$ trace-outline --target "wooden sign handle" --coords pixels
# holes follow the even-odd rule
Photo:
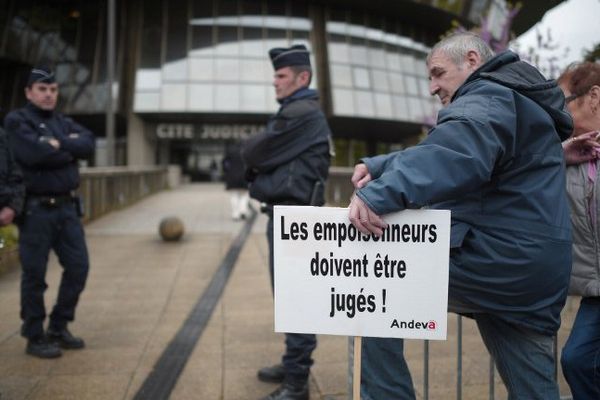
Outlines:
[[[353,372],[353,400],[360,400],[361,368],[361,357],[362,337],[356,336],[354,338],[354,343]]]

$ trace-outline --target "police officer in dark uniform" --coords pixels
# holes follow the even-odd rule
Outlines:
[[[267,205],[263,208],[268,214],[267,236],[269,242],[271,283],[273,283],[273,205],[324,205],[324,185],[327,178],[330,161],[331,133],[324,115],[320,108],[317,92],[308,88],[312,75],[308,50],[302,44],[287,48],[273,48],[269,53],[275,72],[274,83],[277,99],[281,106],[277,113],[268,121],[265,131],[248,139],[244,144],[242,153],[247,169],[247,177],[250,182],[250,196]],[[316,346],[316,335],[310,334],[286,333],[286,348],[282,363],[259,370],[258,379],[269,382],[282,382],[281,386],[263,400],[305,400],[309,398],[308,377],[313,362],[311,355]]]
[[[12,223],[14,219],[22,210],[25,190],[21,173],[15,161],[9,146],[8,138],[4,130],[0,128],[0,227],[8,225]],[[0,247],[3,247],[4,243],[0,243]]]
[[[73,336],[67,328],[67,324],[74,320],[75,309],[86,282],[89,266],[89,259],[82,225],[80,221],[81,207],[75,192],[79,185],[78,160],[88,157],[94,152],[95,140],[91,132],[55,110],[58,96],[58,87],[53,72],[45,67],[36,67],[31,70],[25,92],[28,102],[26,106],[8,114],[5,119],[5,127],[9,135],[15,159],[23,171],[26,189],[26,196],[23,214],[19,221],[19,252],[22,269],[21,290],[21,317],[23,321],[21,333],[28,341],[25,353],[42,358],[52,358],[61,356],[61,349],[79,349],[84,347],[84,341],[80,338]],[[47,287],[45,279],[49,253],[53,248],[63,269],[58,296],[50,317],[47,331],[43,332],[46,313],[44,302],[44,293]]]

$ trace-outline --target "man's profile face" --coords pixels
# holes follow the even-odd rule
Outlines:
[[[26,87],[25,92],[26,98],[34,105],[42,110],[51,111],[55,109],[58,97],[58,83],[42,83],[38,82],[31,85],[31,87]]]
[[[308,72],[302,72],[297,74],[289,67],[284,67],[275,71],[273,82],[273,86],[275,87],[276,97],[277,100],[281,100],[289,96],[299,89],[307,85],[308,81],[305,76],[308,76]]]
[[[443,51],[437,51],[431,55],[428,65],[428,70],[430,83],[429,87],[431,95],[437,95],[445,108],[448,105],[457,89],[461,86],[476,68],[479,65],[474,65],[474,61],[469,60],[469,55],[465,58],[464,62],[457,66]]]

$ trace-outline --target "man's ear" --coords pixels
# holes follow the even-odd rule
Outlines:
[[[474,70],[478,68],[481,64],[481,57],[477,51],[473,50],[469,50],[467,53],[466,57],[466,61],[469,66],[470,69]]]
[[[310,73],[307,71],[301,71],[298,75],[300,82],[303,86],[308,86],[308,85],[310,78]]]
[[[593,114],[596,114],[600,106],[600,86],[596,85],[593,85],[588,92],[590,100],[590,104],[591,110]]]
[[[590,88],[589,93],[589,94],[593,104],[597,106],[599,106],[600,104],[600,86],[596,85],[594,85]]]

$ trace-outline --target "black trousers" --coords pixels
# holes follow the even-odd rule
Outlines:
[[[313,363],[312,354],[317,345],[317,339],[315,334],[285,333],[285,341],[286,349],[282,358],[282,362],[286,371],[286,380],[291,383],[297,385],[306,383],[309,377],[310,369]],[[271,209],[268,213],[269,218],[267,225],[267,237],[269,245],[269,264],[272,289],[274,288],[274,269],[273,246],[273,214]]]
[[[21,318],[23,322],[21,333],[26,338],[36,338],[44,333],[44,321],[46,317],[46,311],[44,303],[44,293],[47,288],[46,279],[47,264],[50,250],[54,250],[63,269],[57,300],[50,316],[49,327],[56,330],[66,327],[67,323],[74,320],[76,306],[87,279],[89,268],[89,258],[83,228],[76,211],[75,202],[66,202],[55,205],[46,205],[35,202],[28,202],[19,225],[19,252],[22,269],[21,284]]]

